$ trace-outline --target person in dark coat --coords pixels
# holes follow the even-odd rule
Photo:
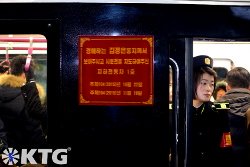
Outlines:
[[[210,57],[205,55],[194,57],[193,62],[193,79],[194,83],[193,96],[193,110],[191,118],[191,144],[190,148],[191,154],[191,167],[195,166],[206,167],[213,167],[230,166],[231,152],[231,145],[230,132],[227,113],[226,111],[228,110],[227,104],[215,104],[210,101],[212,95],[214,90],[217,76],[215,71],[212,68],[213,61]]]
[[[247,120],[247,117],[249,117],[250,103],[250,89],[249,91],[250,83],[250,74],[245,68],[241,67],[236,67],[229,71],[226,77],[226,80],[228,84],[227,89],[228,90],[224,96],[220,100],[220,102],[229,102],[230,109],[228,113],[229,115],[231,133],[232,139],[234,167],[250,167],[250,157],[247,157],[249,151],[248,148],[248,142],[249,132],[247,130],[248,124],[250,120]]]
[[[32,67],[30,67],[26,72],[25,70],[26,82],[27,80],[26,84],[21,87],[22,94],[24,98],[25,102],[25,108],[29,115],[33,118],[40,121],[45,135],[47,135],[48,129],[48,117],[46,101],[42,103],[41,99],[39,96],[39,91],[37,87],[37,85],[35,81],[35,77],[34,72]]]
[[[10,69],[10,74],[1,75],[0,78],[0,142],[2,143],[0,146],[0,152],[7,148],[11,147],[16,149],[31,148],[41,148],[46,147],[46,139],[43,130],[41,126],[41,121],[36,118],[32,115],[32,111],[28,110],[25,101],[24,97],[22,93],[21,88],[26,82],[26,76],[24,71],[24,67],[26,62],[26,56],[17,56],[12,59]],[[40,91],[39,93],[44,91],[41,90],[41,86],[39,86]],[[34,65],[31,61],[31,67]]]

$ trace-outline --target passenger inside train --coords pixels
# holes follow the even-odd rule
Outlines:
[[[192,119],[191,125],[192,129],[191,137],[193,141],[190,147],[192,151],[191,162],[191,166],[201,166],[206,167],[226,165],[229,166],[231,165],[230,161],[231,153],[231,141],[224,142],[224,138],[230,138],[230,132],[227,111],[222,112],[217,108],[213,106],[215,106],[210,100],[215,87],[216,79],[217,76],[215,71],[213,69],[213,59],[206,55],[200,55],[193,58],[193,72],[194,70],[193,81],[194,84],[193,89],[193,110],[191,119]]]
[[[227,83],[224,81],[217,81],[215,87],[215,91],[214,89],[213,96],[214,100],[218,100],[223,96],[224,96],[227,90],[226,85],[227,87]]]
[[[47,74],[46,69],[46,55],[44,42],[46,42],[45,38],[39,35],[32,35],[28,34],[26,35],[0,35],[0,43],[2,47],[0,51],[1,60],[0,67],[1,71],[0,80],[0,85],[1,89],[0,94],[0,102],[1,100],[0,109],[1,109],[0,116],[0,127],[1,152],[8,148],[22,149],[23,148],[47,148],[47,141],[48,121],[46,103],[46,78]],[[0,159],[6,162],[4,163],[0,162],[0,166],[7,166],[7,157],[3,157]],[[39,155],[33,155],[37,163],[41,163],[41,159]],[[38,52],[40,48],[42,52]],[[15,165],[22,165],[18,163]]]
[[[250,159],[250,146],[246,144],[248,139],[248,143],[250,143],[250,131],[248,123],[250,119],[249,114],[249,82],[250,81],[249,74],[249,66],[247,62],[239,57],[248,57],[250,51],[249,48],[249,41],[236,41],[232,40],[222,41],[213,40],[215,41],[194,41],[194,54],[206,54],[212,57],[215,63],[214,69],[215,69],[219,78],[216,84],[215,90],[211,101],[220,102],[229,102],[229,112],[230,130],[232,137],[233,159],[234,167],[247,167],[250,163],[247,159]],[[233,88],[234,89],[229,85],[233,84]],[[243,102],[246,105],[242,105]],[[242,91],[244,92],[242,95]]]
[[[225,93],[226,94],[217,101],[222,102],[229,102],[230,111],[228,112],[230,124],[230,129],[232,140],[233,156],[232,156],[234,167],[245,167],[249,166],[249,148],[248,139],[250,135],[247,130],[248,126],[247,122],[249,121],[247,116],[250,108],[250,92],[249,88],[250,84],[250,74],[245,68],[241,67],[236,67],[228,72],[226,79],[227,83],[228,83],[227,88],[228,91]]]

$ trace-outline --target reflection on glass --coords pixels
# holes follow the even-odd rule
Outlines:
[[[172,69],[170,66],[169,71],[169,103],[172,103],[173,98],[172,93],[173,88],[172,90],[172,88],[173,84],[172,86],[173,82],[173,78]]]
[[[172,116],[172,109],[173,93],[173,78],[172,69],[170,65],[169,70],[169,135],[171,140],[173,134],[172,133],[172,125],[173,127],[172,123],[173,125]],[[172,151],[171,152],[172,148],[172,145],[170,145],[169,154],[169,165],[170,167],[173,166],[172,163],[172,153],[171,155]]]

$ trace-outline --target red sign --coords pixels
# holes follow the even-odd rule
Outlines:
[[[80,36],[79,41],[79,104],[82,105],[153,105],[153,36]]]

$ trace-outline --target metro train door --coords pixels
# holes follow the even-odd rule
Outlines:
[[[134,7],[133,5],[124,6],[120,5],[104,5],[96,7],[98,12],[94,12],[95,7],[94,5],[87,9],[93,11],[83,15],[81,19],[86,22],[96,20],[102,26],[97,26],[93,29],[93,24],[84,24],[81,26],[80,33],[75,31],[74,25],[79,26],[79,19],[72,14],[68,16],[64,21],[65,26],[64,31],[71,32],[69,36],[65,36],[66,46],[63,46],[65,51],[72,49],[76,54],[78,51],[76,45],[72,45],[71,41],[77,39],[79,35],[84,35],[90,31],[100,37],[105,36],[112,37],[133,37],[143,35],[154,37],[153,44],[154,48],[153,71],[154,96],[152,105],[124,105],[116,106],[111,104],[105,105],[83,105],[79,106],[76,99],[78,91],[76,86],[78,78],[77,74],[71,75],[64,75],[62,91],[62,95],[65,102],[62,104],[67,112],[63,118],[63,122],[70,122],[70,124],[64,124],[61,130],[71,133],[67,136],[63,136],[70,144],[73,143],[71,154],[73,162],[77,165],[77,160],[84,158],[84,165],[89,163],[93,166],[98,166],[98,161],[102,161],[103,164],[111,166],[148,166],[167,167],[171,165],[175,167],[183,167],[183,156],[177,156],[177,153],[184,153],[183,146],[179,147],[176,144],[178,133],[178,141],[183,142],[184,133],[174,132],[174,136],[169,134],[170,129],[169,124],[169,64],[173,70],[174,77],[180,76],[180,96],[174,96],[175,101],[180,104],[179,110],[182,114],[180,118],[175,117],[175,119],[183,119],[185,111],[185,91],[185,74],[186,63],[185,56],[185,40],[178,41],[174,42],[169,40],[169,31],[164,28],[169,28],[167,22],[162,22],[161,18],[166,16],[163,9],[153,12],[150,6],[139,5]],[[72,61],[72,59],[77,59],[77,55],[73,54],[67,55],[63,51],[62,56],[62,67],[71,67],[62,69],[62,74],[71,74],[72,70],[77,72],[77,67]],[[86,6],[80,6],[78,10],[73,12],[84,11]],[[178,109],[177,103],[174,103],[173,108]],[[170,58],[174,59],[170,64]],[[177,89],[174,85],[173,90]],[[113,19],[117,17],[120,19]],[[174,113],[178,114],[178,111]]]
[[[84,24],[81,29],[80,33],[76,32],[73,26],[64,26],[65,32],[72,32],[70,36],[65,37],[67,42],[75,39],[80,35],[84,35],[89,30],[100,37],[105,36],[131,37],[143,35],[154,37],[153,44],[154,48],[153,71],[153,99],[154,101],[152,105],[124,105],[116,106],[111,104],[107,105],[83,105],[79,106],[76,99],[78,91],[76,86],[77,76],[64,75],[62,94],[64,100],[63,107],[68,111],[63,118],[63,122],[71,122],[67,125],[63,125],[62,130],[70,132],[70,136],[64,136],[69,144],[74,143],[71,150],[72,160],[77,164],[77,160],[84,158],[84,164],[90,163],[93,166],[98,166],[98,160],[110,166],[133,166],[184,167],[186,139],[184,125],[186,109],[190,103],[186,100],[189,95],[186,90],[192,85],[186,80],[190,79],[190,63],[192,56],[187,56],[186,51],[187,46],[190,40],[184,38],[178,39],[174,37],[170,41],[168,28],[169,28],[168,22],[162,22],[161,18],[167,15],[163,9],[148,13],[153,9],[149,6],[139,5],[135,7],[130,5],[126,6],[116,5],[104,5],[98,7],[98,13],[90,11],[91,15],[86,14],[82,16],[82,20],[98,20],[102,26],[97,26],[94,30],[91,24]],[[174,118],[169,118],[169,65],[171,65],[174,79],[173,84],[174,95],[173,100]],[[72,62],[72,58],[78,58],[74,53],[70,58],[63,52],[62,63],[62,67],[73,67],[71,68],[62,68],[63,74],[71,74],[71,69],[77,70],[77,66]],[[63,23],[69,25],[79,24],[79,19],[71,15]],[[64,48],[73,50],[76,46],[69,43]],[[171,130],[169,124],[169,119],[173,122]],[[83,11],[85,6],[82,6],[79,11]],[[89,10],[94,10],[93,5]],[[118,15],[120,19],[113,19],[117,17]],[[77,153],[82,151],[82,155]],[[179,91],[177,86],[179,82]],[[75,53],[79,51],[74,50]]]

